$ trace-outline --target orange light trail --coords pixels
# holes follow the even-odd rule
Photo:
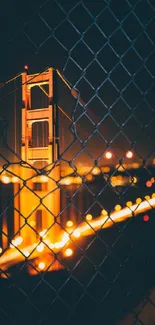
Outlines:
[[[66,231],[62,236],[62,240],[58,242],[54,243],[50,242],[50,240],[45,240],[41,243],[39,242],[29,246],[24,247],[22,246],[16,250],[16,246],[11,245],[11,248],[4,253],[0,258],[0,268],[1,270],[5,270],[12,265],[24,261],[25,261],[26,256],[29,260],[40,256],[40,254],[43,250],[47,251],[48,247],[51,249],[51,253],[56,253],[60,251],[69,241],[70,239],[69,235]],[[43,244],[45,243],[46,245]]]
[[[151,198],[151,199],[143,201],[139,204],[135,204],[129,207],[126,207],[119,211],[115,211],[110,214],[110,216],[101,216],[94,220],[90,220],[89,223],[83,223],[77,227],[75,231],[70,235],[66,232],[63,233],[61,241],[53,243],[48,239],[44,240],[45,246],[43,243],[45,252],[48,247],[51,248],[54,253],[58,253],[61,249],[65,247],[67,243],[71,242],[73,240],[79,239],[80,236],[87,236],[95,233],[95,231],[106,228],[112,226],[114,222],[121,222],[126,220],[126,219],[152,209],[155,205],[155,198]],[[21,248],[11,248],[3,254],[0,258],[0,269],[5,270],[12,265],[24,261],[26,257],[30,260],[39,257],[42,251],[41,247],[41,243],[36,243],[27,247],[23,247],[23,242]],[[34,252],[31,254],[32,250]]]
[[[135,204],[129,207],[124,208],[120,211],[117,211],[110,214],[110,216],[103,217],[103,216],[100,217],[94,220],[93,220],[87,224],[82,225],[82,224],[77,228],[80,233],[80,234],[87,235],[94,233],[94,230],[97,230],[109,227],[115,222],[121,222],[133,216],[134,214],[134,216],[138,215],[138,214],[152,209],[155,205],[155,198],[153,198],[146,201],[143,201],[139,204]]]

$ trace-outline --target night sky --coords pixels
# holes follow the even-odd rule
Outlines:
[[[117,162],[123,157],[126,151],[132,148],[135,150],[135,160],[153,159],[154,155],[154,140],[155,130],[154,126],[155,110],[154,88],[155,66],[155,49],[154,45],[155,37],[155,2],[146,0],[140,1],[133,0],[105,1],[101,0],[65,1],[67,0],[49,1],[35,0],[37,1],[26,1],[25,6],[19,1],[6,1],[1,4],[0,23],[1,56],[0,65],[0,81],[2,82],[22,71],[24,64],[28,64],[30,73],[39,72],[50,66],[59,69],[72,86],[76,88],[89,108],[76,124],[81,126],[77,130],[78,139],[76,146],[72,146],[68,152],[67,159],[72,159],[74,154],[82,147],[80,141],[85,141],[89,136],[89,140],[85,142],[85,147],[95,160],[109,147],[117,157]],[[71,116],[74,111],[75,121],[86,109],[81,107],[59,80],[58,84],[59,94],[59,105]],[[9,95],[0,101],[0,116],[3,117],[13,107],[14,95]],[[64,124],[65,140],[61,133],[62,145],[69,146],[75,138],[69,130],[70,123],[62,117]],[[12,84],[0,89],[2,96],[12,90],[16,85]],[[84,163],[88,162],[88,153],[80,157]],[[12,116],[9,112],[10,120],[12,120]],[[4,107],[8,109],[4,113]]]

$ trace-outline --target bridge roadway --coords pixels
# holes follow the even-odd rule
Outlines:
[[[43,253],[44,255],[50,251],[51,255],[57,254],[67,246],[71,241],[71,243],[77,239],[80,240],[80,237],[91,236],[89,235],[94,235],[96,231],[112,226],[115,223],[124,221],[128,218],[132,218],[133,216],[137,216],[141,213],[151,210],[155,205],[155,198],[150,198],[152,199],[142,201],[140,204],[135,204],[129,207],[124,208],[119,211],[116,211],[110,214],[110,216],[101,216],[95,219],[88,222],[83,222],[70,234],[66,231],[62,231],[61,240],[53,244],[48,237],[48,230],[47,232],[47,236],[44,240],[44,235],[42,240],[37,242],[32,245],[24,246],[24,243],[21,243],[21,245],[17,245],[14,243],[10,249],[2,253],[0,260],[0,266],[1,270],[6,270],[14,265],[25,261],[25,259],[31,260],[39,257],[40,258]]]

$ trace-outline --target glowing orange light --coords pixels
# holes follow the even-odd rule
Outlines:
[[[73,233],[73,236],[77,238],[80,237],[80,231],[79,230],[75,230]]]
[[[149,216],[148,215],[144,215],[143,218],[144,223],[145,222],[149,221]]]
[[[116,169],[119,171],[124,171],[125,168],[126,170],[125,164],[121,164],[123,165],[116,165]]]
[[[110,168],[108,167],[102,167],[101,170],[106,173],[109,173],[110,172]]]
[[[132,206],[132,202],[130,201],[129,200],[126,204],[127,207],[131,207]]]
[[[92,215],[91,214],[87,214],[86,217],[87,222],[88,221],[92,220]]]
[[[23,238],[20,236],[15,239],[13,240],[12,241],[10,245],[11,248],[14,248],[15,245],[16,247],[20,245],[23,241]],[[14,245],[11,245],[12,244]]]
[[[120,211],[121,210],[121,206],[120,205],[116,205],[115,208],[116,211]]]
[[[92,171],[93,176],[94,175],[97,175],[101,173],[100,169],[98,167],[94,167]]]
[[[137,183],[137,178],[135,177],[133,177],[133,182],[134,184]]]
[[[49,245],[50,249],[52,249],[53,251],[54,247],[54,244],[52,243],[50,244]]]
[[[36,248],[38,252],[42,252],[44,249],[44,245],[45,244],[41,243],[36,247],[38,248]]]
[[[67,250],[66,248],[65,254],[68,258],[69,257],[73,255],[73,250],[69,248]]]
[[[107,151],[105,155],[107,159],[111,159],[112,157],[112,153],[109,151]]]
[[[75,177],[74,179],[74,183],[77,184],[82,184],[82,179],[79,175],[79,177]]]
[[[91,181],[93,178],[94,177],[90,174],[89,173],[86,177],[87,182],[88,181]]]
[[[46,237],[47,233],[47,229],[43,229],[45,230],[43,230],[38,234],[42,237]]]
[[[151,181],[147,181],[146,184],[147,187],[152,187],[152,182]]]
[[[143,201],[142,200],[141,198],[137,198],[136,201],[137,204],[139,204]]]
[[[126,154],[126,157],[130,159],[133,157],[133,152],[132,151],[128,151]]]
[[[136,169],[140,167],[141,166],[140,163],[133,163],[132,166],[135,170]]]
[[[1,178],[2,183],[7,184],[9,184],[11,180],[10,181],[10,177],[3,175]]]
[[[70,185],[71,184],[71,180],[69,178],[64,180],[64,185]]]
[[[27,251],[24,251],[23,253],[25,257],[27,257],[31,254]]]
[[[73,222],[70,220],[68,220],[66,224],[67,227],[72,227],[73,226]]]
[[[107,212],[104,208],[101,212],[101,213],[103,216],[107,216],[108,213]]]
[[[61,248],[63,245],[63,243],[62,242],[59,242],[55,243],[54,247],[57,249]]]
[[[40,177],[40,181],[43,182],[48,182],[48,177],[44,175],[41,175]]]
[[[62,239],[61,243],[62,243],[63,246],[68,242],[70,238],[68,233],[64,233]]]
[[[30,220],[30,224],[33,228],[36,224],[36,221],[32,220],[31,222]]]
[[[44,262],[40,262],[38,265],[39,269],[42,270],[44,269],[46,265],[45,264]]]
[[[2,248],[0,246],[0,255],[2,252]]]
[[[20,236],[15,239],[16,243],[16,245],[20,245],[23,241],[23,238]]]
[[[19,181],[18,177],[14,176],[13,176],[11,180],[13,182],[11,183],[15,183],[19,182]]]

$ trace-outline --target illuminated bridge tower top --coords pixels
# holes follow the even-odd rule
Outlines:
[[[22,117],[22,150],[21,154],[23,160],[31,164],[35,164],[40,167],[43,167],[43,163],[48,165],[55,161],[58,157],[58,138],[57,111],[55,101],[55,85],[56,71],[51,68],[50,67],[47,71],[40,74],[33,74],[29,75],[25,73],[22,74],[22,98],[23,102]],[[49,103],[48,107],[44,107],[36,109],[32,109],[32,103],[31,99],[32,91],[33,87],[38,87],[47,95],[49,99]],[[36,145],[37,141],[36,137],[40,135],[35,134],[36,128],[41,122],[46,130],[46,134],[48,133],[48,143],[47,141],[41,146]],[[45,85],[48,85],[48,93],[44,87]],[[42,134],[42,138],[46,136]]]

